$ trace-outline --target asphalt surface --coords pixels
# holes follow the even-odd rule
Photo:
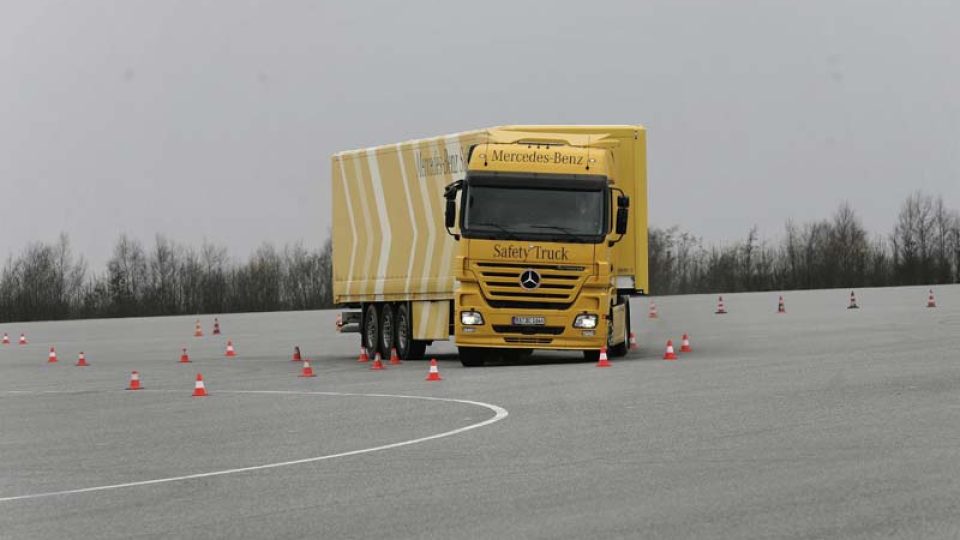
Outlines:
[[[427,351],[439,357],[443,382],[426,382],[427,362],[408,362],[377,373],[356,362],[357,337],[333,332],[333,312],[221,315],[224,336],[210,336],[212,317],[201,318],[208,336],[192,338],[194,318],[184,317],[0,325],[15,342],[0,348],[0,538],[747,538],[954,538],[960,536],[960,286],[936,287],[938,309],[926,309],[926,288],[858,289],[861,310],[846,310],[849,290],[787,292],[785,315],[776,315],[777,293],[724,295],[728,315],[714,315],[716,296],[657,297],[660,319],[646,319],[647,299],[635,299],[632,311],[641,349],[601,370],[571,354],[538,353],[522,363],[464,370],[448,342]],[[688,331],[694,350],[673,363],[660,360],[666,338],[678,339]],[[289,360],[295,344],[312,360],[317,378],[297,378],[301,366]],[[204,374],[209,398],[191,398],[196,373]],[[145,391],[125,391],[131,370],[140,371]],[[237,358],[222,356],[227,337],[237,346]],[[91,367],[74,367],[78,351],[85,351]],[[46,363],[50,345],[56,345],[60,362]],[[184,345],[195,362],[176,363]],[[30,345],[14,344],[24,331]],[[387,396],[435,397],[459,402]]]

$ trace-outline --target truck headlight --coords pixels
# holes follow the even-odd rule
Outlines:
[[[597,327],[598,319],[598,315],[594,314],[578,314],[575,319],[573,325],[575,328],[588,329],[593,329]]]
[[[469,326],[482,325],[484,324],[484,320],[482,316],[479,312],[473,311],[463,311],[460,316],[462,325]]]

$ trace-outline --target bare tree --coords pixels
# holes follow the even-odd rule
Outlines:
[[[117,240],[112,258],[108,262],[108,287],[112,300],[114,314],[118,316],[132,316],[141,313],[140,309],[147,283],[147,265],[142,246],[137,240],[128,238],[124,233]]]
[[[154,246],[149,259],[149,303],[154,314],[170,315],[178,312],[177,291],[178,264],[177,255],[177,249],[175,244],[158,233],[155,238]]]
[[[177,271],[177,281],[180,312],[189,314],[200,313],[203,309],[203,268],[198,253],[193,249],[187,248],[182,251],[179,258],[181,262]]]
[[[835,281],[828,285],[849,288],[863,285],[869,247],[866,239],[867,234],[860,221],[848,202],[844,201],[838,208],[834,215],[831,231],[829,255],[833,260],[831,265],[835,265]]]
[[[960,216],[955,216],[954,223],[952,227],[952,232],[951,236],[952,240],[952,249],[954,254],[953,263],[953,283],[960,283]]]
[[[894,247],[894,263],[897,270],[898,284],[916,284],[929,283],[933,276],[933,262],[935,250],[934,217],[934,206],[932,198],[918,191],[910,195],[902,204],[891,240]]]
[[[226,248],[205,241],[201,248],[201,260],[204,268],[203,283],[203,311],[209,313],[226,312],[227,300],[227,274],[226,267],[228,258]]]
[[[957,228],[960,217],[956,211],[952,211],[946,208],[942,196],[938,196],[933,203],[932,215],[934,239],[934,282],[952,282],[954,273],[953,260],[956,248],[953,231]]]

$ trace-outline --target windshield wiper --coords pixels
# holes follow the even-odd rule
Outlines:
[[[554,225],[532,225],[531,228],[540,229],[552,229],[557,230],[574,237],[578,237],[583,236],[583,233],[579,233],[572,230],[566,227]]]
[[[475,223],[470,223],[469,226],[486,226],[493,227],[506,235],[508,239],[519,241],[521,239],[517,237],[515,232],[511,231],[496,223],[490,222],[479,222]]]

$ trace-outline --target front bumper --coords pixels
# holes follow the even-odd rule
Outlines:
[[[605,291],[590,290],[584,289],[572,306],[564,310],[516,308],[495,308],[487,305],[479,291],[466,285],[458,292],[455,314],[455,341],[458,346],[494,348],[541,349],[574,350],[598,349],[607,343],[607,317],[609,301]],[[596,313],[598,317],[597,327],[593,329],[580,329],[572,326],[577,315],[582,313]],[[464,326],[460,320],[460,312],[466,310],[478,311],[483,315],[484,325]],[[535,326],[515,325],[513,317],[544,317],[544,324]]]

